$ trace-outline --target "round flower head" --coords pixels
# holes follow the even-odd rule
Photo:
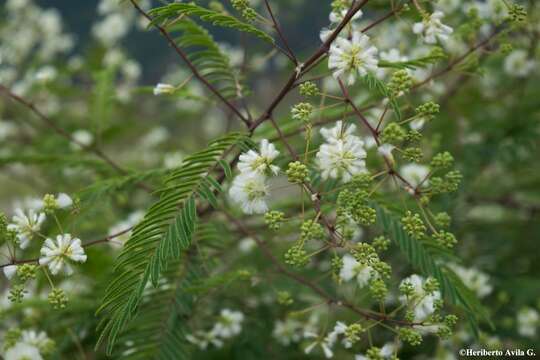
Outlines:
[[[354,31],[350,40],[343,37],[339,37],[335,40],[330,49],[329,63],[329,68],[334,70],[333,75],[337,78],[345,73],[348,84],[351,85],[355,83],[357,75],[365,76],[369,71],[376,72],[378,61],[376,57],[378,51],[376,47],[370,45],[368,36],[358,31]]]
[[[4,356],[5,360],[41,360],[43,359],[37,347],[31,345],[23,342],[17,342],[14,346],[9,348],[6,352]]]
[[[232,185],[229,191],[229,194],[233,201],[240,205],[246,214],[260,214],[264,213],[268,210],[268,206],[266,202],[269,192],[265,176],[260,174],[254,174],[248,173],[238,175],[233,181]]]
[[[161,83],[159,83],[154,87],[153,92],[153,94],[156,96],[166,94],[171,94],[175,91],[175,87],[173,85]]]
[[[359,138],[352,135],[348,141],[339,140],[321,145],[319,151],[316,156],[320,168],[322,172],[322,179],[335,178],[333,179],[341,178],[346,182],[350,181],[354,175],[366,172],[365,160],[366,156],[366,151],[364,150],[363,143]]]
[[[28,210],[26,214],[20,209],[16,209],[15,214],[12,219],[13,223],[8,226],[8,230],[17,231],[17,238],[19,241],[19,245],[22,250],[28,247],[32,238],[33,238],[34,234],[40,231],[42,223],[45,221],[45,214],[40,212],[36,212],[32,209]]]
[[[426,18],[421,22],[415,23],[413,26],[413,32],[422,36],[423,41],[428,44],[435,44],[438,38],[441,41],[446,41],[453,32],[452,28],[448,26],[443,24],[441,21],[444,15],[441,11],[434,11],[430,16]]]
[[[73,270],[67,261],[69,260],[82,263],[86,261],[87,257],[81,245],[81,240],[77,238],[72,238],[71,234],[64,234],[62,235],[58,235],[55,243],[52,239],[48,238],[41,249],[41,256],[39,259],[39,265],[47,265],[53,275],[58,274],[65,266],[65,272],[68,276],[73,273]]]
[[[401,167],[400,172],[404,179],[408,181],[411,186],[416,187],[422,183],[422,185],[427,185],[429,180],[425,180],[429,173],[429,168],[425,166],[412,163],[411,164],[407,164]]]
[[[272,162],[279,154],[274,145],[264,138],[260,144],[260,154],[253,150],[249,150],[247,153],[241,154],[239,158],[238,168],[243,174],[252,173],[265,174],[269,169],[274,174],[278,174],[279,167],[271,164]]]
[[[526,77],[535,69],[536,65],[535,61],[529,58],[527,51],[520,49],[513,51],[505,58],[504,63],[504,69],[507,74],[511,76],[518,77]]]
[[[73,203],[73,202],[72,198],[68,195],[64,193],[59,193],[56,198],[56,200],[57,204],[60,209],[64,209],[70,207]]]
[[[329,19],[331,23],[336,24],[340,23],[344,18],[346,15],[348,11],[347,9],[340,10],[342,11],[336,10],[332,11],[329,16]],[[353,16],[352,21],[357,20],[361,17],[362,17],[363,14],[361,10],[360,10]]]

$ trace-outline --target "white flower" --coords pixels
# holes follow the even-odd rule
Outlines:
[[[41,331],[37,332],[34,330],[24,330],[21,334],[21,342],[29,345],[34,346],[40,349],[48,346],[51,341],[45,332]]]
[[[72,198],[68,195],[64,193],[59,193],[56,198],[56,201],[58,208],[63,209],[67,208],[71,206],[72,206],[73,202]]]
[[[171,94],[175,91],[175,87],[172,85],[163,83],[159,83],[154,87],[153,92],[153,94],[157,96],[160,95],[167,94]]]
[[[244,315],[238,311],[232,311],[229,309],[223,309],[220,314],[220,317],[218,321],[214,326],[210,332],[216,336],[227,339],[239,334],[242,329],[242,323],[244,319]]]
[[[170,169],[176,168],[181,166],[185,157],[183,153],[181,152],[175,151],[177,152],[169,152],[164,155],[163,162],[165,168]]]
[[[72,148],[75,149],[80,149],[82,144],[82,146],[89,146],[93,143],[94,138],[92,133],[84,129],[80,129],[75,131],[71,134],[73,139],[78,143],[72,144]]]
[[[335,126],[331,128],[323,128],[319,130],[326,142],[334,143],[340,140],[347,141],[351,139],[351,137],[356,138],[353,134],[357,127],[353,124],[349,125],[343,125],[342,120],[336,122]]]
[[[405,165],[401,167],[400,172],[401,175],[411,186],[416,187],[423,181],[422,185],[427,185],[429,180],[423,180],[428,176],[429,172],[429,168],[425,166],[413,163]]]
[[[51,66],[44,66],[37,71],[35,77],[38,82],[45,83],[49,82],[55,79],[57,75],[57,72],[55,68]]]
[[[530,60],[526,50],[520,49],[512,51],[505,59],[504,62],[504,69],[506,73],[512,76],[519,77],[526,77],[534,70],[536,65],[534,60],[531,59]]]
[[[287,346],[293,343],[298,343],[301,339],[301,333],[302,325],[299,321],[292,319],[287,319],[284,321],[276,321],[273,332],[273,335],[280,344]]]
[[[441,295],[439,291],[436,291],[431,294],[426,293],[423,288],[425,281],[421,276],[417,275],[412,275],[401,282],[401,284],[407,283],[411,284],[414,290],[412,297],[412,302],[415,306],[414,311],[415,316],[414,321],[422,321],[424,320],[435,311],[435,302],[441,299]],[[407,299],[404,295],[400,296],[400,300],[403,304],[407,304]]]
[[[425,43],[430,44],[435,44],[438,38],[441,41],[446,41],[453,32],[452,28],[442,23],[441,20],[444,15],[441,11],[435,11],[426,19],[413,25],[413,33],[421,35]]]
[[[392,152],[395,148],[396,147],[390,144],[383,144],[378,147],[377,152],[382,156],[386,158],[391,162],[393,163],[394,162],[394,158]]]
[[[350,181],[353,176],[357,174],[367,172],[365,163],[366,153],[363,142],[357,136],[350,136],[347,141],[339,140],[326,143],[321,145],[319,150],[316,155],[319,166],[322,172],[322,179],[335,178],[333,179],[342,178],[344,182]]]
[[[317,334],[315,333],[308,332],[304,334],[305,339],[306,338],[315,338],[316,340],[307,346],[304,350],[305,353],[308,354],[318,345],[321,347],[326,358],[332,358],[334,354],[331,348],[332,345],[328,343],[327,338],[325,338],[321,340]]]
[[[256,243],[254,239],[250,238],[245,238],[241,240],[238,246],[239,250],[243,253],[245,254],[250,252],[256,247]]]
[[[357,261],[353,256],[349,255],[345,255],[343,258],[343,264],[340,271],[339,275],[340,279],[346,282],[356,278],[358,284],[361,288],[367,285],[373,276],[373,269],[371,266],[362,264]]]
[[[105,45],[110,46],[112,45],[127,34],[129,30],[130,24],[130,19],[123,14],[119,13],[113,13],[106,16],[103,20],[98,23],[94,24],[92,31],[93,35]]]
[[[334,24],[337,24],[341,22],[344,18],[348,11],[347,9],[342,9],[344,10],[338,11],[335,10],[330,13],[329,18],[330,22]],[[352,17],[352,21],[359,19],[363,14],[361,10],[360,10]]]
[[[51,272],[54,275],[58,274],[65,265],[65,272],[68,276],[74,272],[70,265],[66,260],[71,260],[77,262],[85,262],[87,258],[81,244],[81,240],[77,238],[72,238],[71,234],[64,234],[62,235],[58,235],[55,242],[49,238],[47,239],[41,249],[41,256],[39,259],[39,265],[48,265]]]
[[[482,298],[488,295],[492,292],[493,288],[489,281],[489,276],[482,272],[474,268],[466,268],[453,264],[451,266],[452,270],[456,273],[467,287],[476,293],[479,298]]]
[[[264,138],[260,144],[260,153],[253,150],[250,150],[246,153],[241,154],[239,158],[238,168],[242,174],[265,174],[269,170],[275,175],[279,172],[279,167],[271,164],[272,162],[279,154],[274,145]]]
[[[223,341],[218,338],[215,333],[210,332],[198,331],[194,335],[190,334],[186,335],[186,340],[192,343],[198,347],[202,350],[206,350],[209,345],[213,345],[217,348],[221,348],[223,345]]]
[[[41,360],[43,359],[39,352],[38,348],[34,346],[22,342],[18,342],[12,347],[7,350],[4,356],[5,360]]]
[[[17,270],[17,265],[8,265],[10,266],[5,266],[3,269],[4,275],[7,277],[5,278],[11,279],[15,274]]]
[[[42,223],[44,222],[46,218],[45,214],[40,212],[36,212],[32,209],[29,209],[26,214],[20,209],[16,209],[15,214],[12,219],[13,223],[8,226],[8,230],[13,230],[17,232],[17,239],[18,239],[20,248],[24,249],[28,247],[32,238],[33,238],[34,234],[40,231]]]
[[[246,214],[261,214],[266,212],[268,208],[266,201],[269,195],[269,190],[267,185],[265,176],[258,174],[240,174],[234,179],[229,192],[231,199],[240,205]]]
[[[111,236],[121,233],[123,234],[116,237],[108,242],[112,247],[117,248],[121,247],[131,236],[132,231],[125,231],[131,228],[138,224],[142,220],[144,216],[144,211],[138,210],[133,212],[129,215],[127,219],[117,223],[109,229],[108,235]]]
[[[529,308],[522,308],[518,313],[517,317],[517,321],[518,331],[520,335],[533,338],[536,336],[536,329],[540,324],[540,318],[539,314],[536,310]]]
[[[366,75],[369,71],[376,72],[378,61],[376,57],[377,52],[377,48],[370,45],[368,36],[356,30],[352,36],[352,40],[342,37],[338,37],[330,47],[328,64],[330,69],[334,70],[333,74],[336,78],[343,74],[346,74],[348,84],[351,85],[355,83],[357,73],[362,76]]]

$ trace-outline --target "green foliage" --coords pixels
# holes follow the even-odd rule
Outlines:
[[[377,90],[378,93],[388,99],[398,121],[402,120],[401,119],[401,111],[398,103],[396,98],[392,94],[388,87],[386,86],[384,82],[378,79],[375,75],[369,73],[363,77],[363,81],[367,84],[370,90]]]
[[[212,10],[207,9],[194,3],[188,3],[186,4],[180,3],[169,4],[169,5],[153,9],[151,13],[154,17],[154,22],[162,22],[169,19],[175,19],[182,15],[195,16],[199,18],[203,21],[208,22],[216,26],[234,29],[243,32],[251,34],[269,43],[273,44],[274,40],[272,37],[250,24],[241,21],[230,15]]]
[[[445,265],[440,260],[448,257],[448,252],[440,246],[426,241],[417,239],[408,235],[404,230],[400,222],[387,210],[382,206],[378,204],[372,205],[377,211],[377,217],[380,221],[380,225],[392,240],[398,245],[400,249],[406,256],[411,265],[426,276],[431,276],[439,282],[442,293],[451,303],[459,306],[465,310],[473,328],[477,328],[477,324],[479,320],[490,322],[485,310],[472,291],[465,286],[459,277]]]
[[[98,312],[102,317],[100,342],[108,338],[108,353],[112,351],[120,333],[135,316],[147,283],[151,280],[153,285],[157,287],[161,272],[166,268],[169,261],[179,259],[182,252],[189,248],[197,217],[196,198],[203,198],[215,206],[216,202],[214,191],[220,191],[220,184],[208,174],[219,166],[218,162],[234,145],[244,149],[250,146],[251,142],[243,134],[233,133],[214,141],[205,149],[185,159],[182,167],[171,171],[164,181],[164,187],[158,191],[160,198],[147,212],[143,220],[134,228],[133,233],[117,259],[112,279]]]

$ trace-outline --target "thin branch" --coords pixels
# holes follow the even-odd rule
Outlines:
[[[274,15],[268,0],[264,0],[265,4],[270,16],[273,23],[273,26],[284,45],[286,49],[288,54],[286,54],[291,60],[296,65],[298,65],[298,61],[294,53],[290,47]]]
[[[185,63],[196,78],[201,82],[230,109],[235,113],[238,117],[248,128],[251,126],[251,122],[243,115],[237,107],[228,100],[211,84],[206,79],[197,69],[193,63],[189,59],[186,53],[181,49],[178,46],[171,36],[161,25],[154,23],[152,18],[138,4],[136,0],[130,0],[135,9],[144,17],[152,23],[160,32],[170,45]]]
[[[99,244],[106,243],[118,237],[127,233],[133,229],[133,226],[116,233],[108,236],[104,238],[99,239],[88,242],[82,245],[83,248],[91,247]],[[1,264],[0,269],[8,266],[24,264],[31,263],[39,263],[39,258],[32,259],[20,260],[12,259],[11,263]]]

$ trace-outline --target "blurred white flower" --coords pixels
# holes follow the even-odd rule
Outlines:
[[[5,266],[3,269],[4,275],[7,277],[5,278],[11,279],[16,273],[17,269],[17,265],[8,265],[10,266]]]
[[[73,138],[77,143],[72,143],[71,146],[74,149],[79,149],[82,147],[78,144],[80,144],[84,146],[89,146],[93,143],[94,137],[92,133],[87,130],[83,129],[80,129],[75,131],[71,134]]]
[[[374,276],[374,271],[371,266],[362,264],[357,261],[353,256],[349,255],[345,255],[342,260],[343,260],[343,264],[340,270],[339,276],[341,280],[347,282],[355,278],[360,288],[365,287]]]
[[[412,163],[409,164],[403,165],[400,169],[400,174],[411,186],[416,187],[423,181],[422,185],[425,186],[429,184],[429,180],[425,180],[429,173],[429,168],[423,165]]]
[[[489,276],[475,268],[465,268],[456,264],[452,264],[450,267],[460,278],[467,287],[476,293],[479,298],[483,298],[491,293],[494,287],[489,283]]]
[[[157,96],[165,94],[173,94],[176,88],[172,85],[163,83],[159,83],[154,87],[153,92],[153,93],[156,97]]]
[[[540,316],[538,312],[534,309],[530,308],[523,308],[518,312],[517,317],[517,321],[518,333],[523,336],[528,337],[534,338],[537,332],[537,328],[540,324]]]
[[[535,70],[536,64],[534,60],[529,58],[527,51],[521,49],[512,51],[505,59],[504,62],[504,69],[507,74],[511,76],[518,77],[525,77]]]
[[[273,333],[274,338],[281,344],[284,346],[287,346],[293,343],[296,343],[300,341],[302,337],[302,330],[303,326],[299,321],[292,319],[287,319],[283,321],[279,320],[275,322]]]
[[[439,11],[434,11],[429,17],[420,22],[413,24],[413,31],[414,33],[422,36],[424,42],[428,44],[435,44],[438,38],[442,42],[446,41],[453,32],[452,28],[442,23],[441,20],[444,16],[443,12]]]
[[[50,66],[44,66],[37,71],[35,77],[38,82],[42,83],[46,83],[52,81],[56,78],[57,74],[57,70],[54,67]]]
[[[233,311],[229,309],[222,309],[218,321],[214,326],[210,332],[211,333],[217,336],[225,339],[230,338],[237,335],[241,332],[242,328],[242,324],[244,320],[244,314],[238,311]]]
[[[333,71],[333,75],[337,78],[342,75],[346,75],[346,80],[349,85],[355,84],[357,75],[364,76],[370,71],[376,72],[378,61],[376,57],[378,51],[376,47],[370,45],[368,36],[358,31],[354,31],[350,40],[344,37],[338,37],[333,43],[330,48],[328,66]]]
[[[5,356],[5,360],[41,360],[43,359],[37,347],[27,344],[23,342],[17,342],[14,346],[9,348],[6,352],[4,356]]]
[[[17,239],[18,239],[20,248],[24,249],[28,247],[33,236],[40,231],[42,225],[46,218],[45,213],[37,212],[30,208],[26,213],[21,209],[19,208],[15,210],[15,214],[12,219],[13,223],[8,225],[8,230],[12,230],[17,232]]]
[[[47,265],[53,275],[57,275],[65,266],[64,272],[68,275],[72,274],[73,270],[67,260],[84,263],[87,259],[87,257],[81,244],[81,240],[77,238],[72,238],[71,234],[65,234],[56,236],[56,242],[49,238],[45,242],[40,250],[41,256],[39,259],[39,264],[43,266]]]

